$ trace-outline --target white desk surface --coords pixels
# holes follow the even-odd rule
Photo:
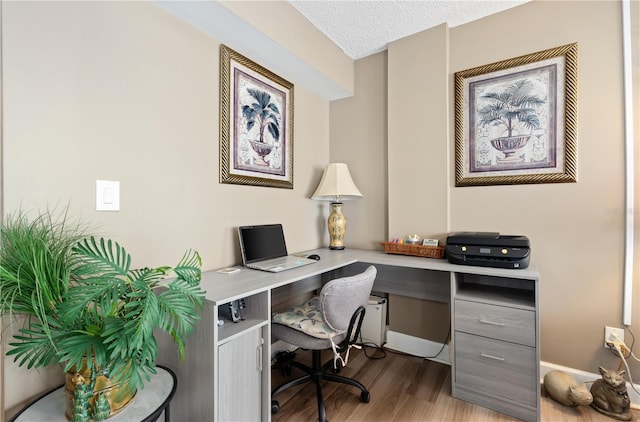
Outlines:
[[[295,254],[302,255],[317,254],[322,258],[315,263],[277,273],[273,273],[236,266],[241,271],[229,274],[219,273],[215,270],[202,272],[201,287],[206,290],[206,299],[218,304],[224,303],[295,282],[310,277],[322,274],[357,262],[449,272],[460,272],[470,274],[501,276],[512,278],[521,278],[538,280],[539,276],[536,268],[531,265],[525,269],[505,269],[489,267],[481,267],[452,264],[445,259],[428,258],[393,254],[387,254],[382,251],[361,250],[357,249],[331,250],[327,248],[323,248]]]

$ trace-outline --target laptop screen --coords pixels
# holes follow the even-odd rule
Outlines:
[[[282,224],[271,224],[269,225],[244,226],[238,227],[239,238],[242,256],[244,265],[256,262],[279,257],[286,256],[287,252]]]

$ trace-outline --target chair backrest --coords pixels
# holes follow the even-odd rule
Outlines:
[[[345,331],[349,328],[349,324],[352,316],[358,307],[367,305],[377,272],[375,266],[369,266],[365,271],[357,275],[339,278],[330,281],[323,286],[319,295],[320,303],[323,315],[323,319],[328,326],[334,330],[339,331]]]

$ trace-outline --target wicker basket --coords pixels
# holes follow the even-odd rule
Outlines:
[[[445,248],[438,246],[430,246],[410,244],[387,242],[381,242],[384,248],[384,253],[408,255],[432,258],[443,258],[445,253]]]

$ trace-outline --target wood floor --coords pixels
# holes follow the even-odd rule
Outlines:
[[[462,421],[485,422],[517,421],[518,419],[451,397],[450,366],[443,364],[386,350],[386,356],[379,359],[368,358],[363,351],[352,350],[348,366],[342,369],[341,375],[354,378],[363,383],[370,390],[371,402],[361,404],[359,391],[355,387],[325,382],[323,390],[328,420],[332,422],[347,421]],[[280,411],[271,417],[274,422],[296,422],[317,420],[317,411],[315,387],[310,383],[281,392],[276,398],[280,404]],[[557,422],[569,421],[602,422],[616,421],[585,406],[573,407],[564,406],[547,397],[542,389],[541,420]],[[272,369],[272,387],[278,386],[286,380],[278,369]],[[296,359],[306,364],[310,363],[310,352],[297,350]],[[368,347],[366,353],[372,357],[381,357],[383,353]],[[634,410],[633,422],[640,422],[640,411]],[[289,379],[302,375],[300,371],[294,368]]]

